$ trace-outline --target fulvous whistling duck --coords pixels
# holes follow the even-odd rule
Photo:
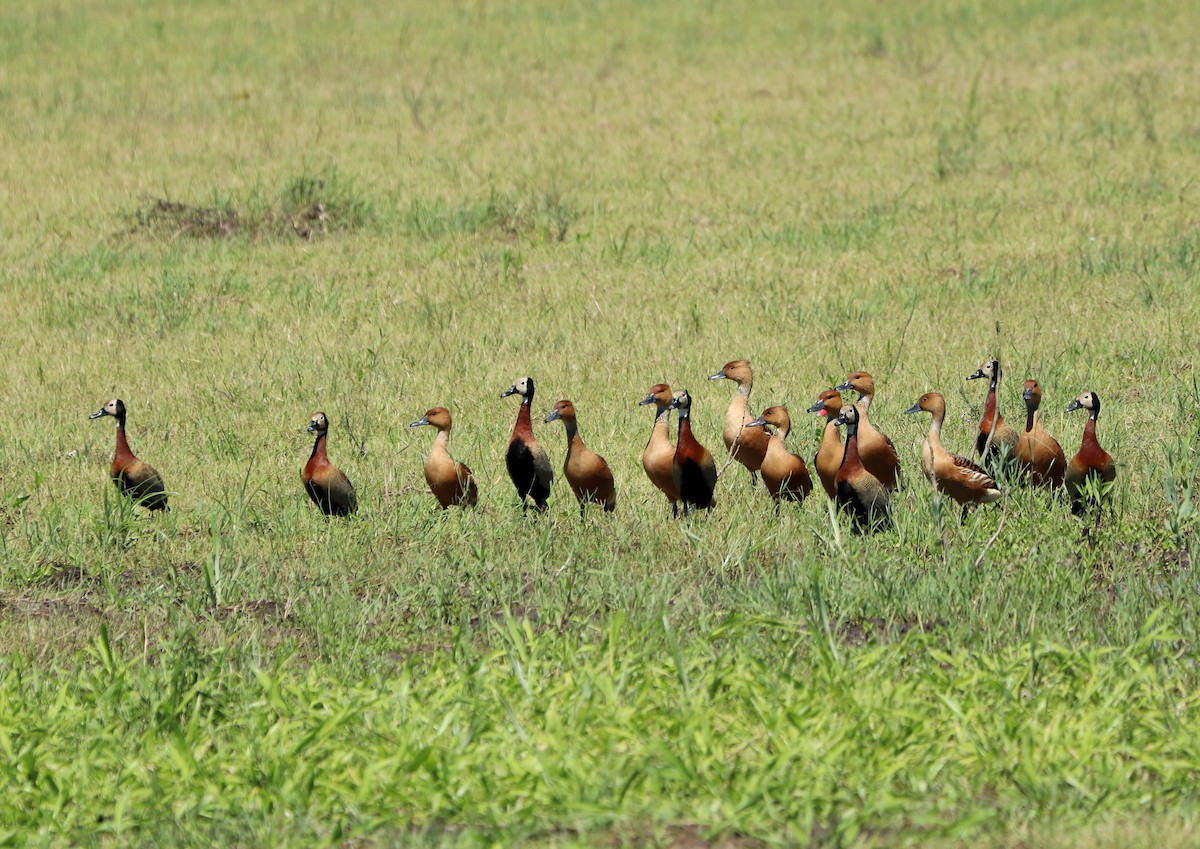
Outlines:
[[[940,435],[945,416],[945,399],[940,393],[926,393],[905,413],[914,414],[923,411],[931,413],[932,420],[921,458],[923,470],[934,487],[947,495],[963,507],[964,517],[969,504],[993,502],[1001,497],[1002,493],[995,482],[984,469],[965,457],[946,451],[942,444]]]
[[[1035,486],[1054,488],[1062,486],[1066,469],[1065,455],[1059,443],[1045,431],[1040,421],[1039,410],[1041,399],[1041,390],[1037,381],[1032,379],[1025,382],[1023,393],[1027,414],[1024,431],[1020,434],[1016,450],[1016,461],[1029,475],[1030,482]]]
[[[411,423],[409,427],[434,426],[438,432],[429,455],[424,464],[424,476],[433,494],[443,510],[452,505],[464,506],[476,506],[478,499],[478,487],[471,470],[464,464],[454,460],[447,449],[452,428],[452,416],[445,407],[435,407],[428,410],[421,419]]]
[[[141,460],[134,455],[127,441],[125,428],[126,409],[122,399],[112,399],[88,418],[97,419],[106,416],[115,416],[117,425],[115,453],[110,468],[110,476],[118,490],[134,502],[152,510],[167,510],[168,499],[161,476],[151,465]]]
[[[737,383],[737,389],[726,412],[723,429],[723,439],[731,456],[750,471],[752,484],[766,454],[770,436],[761,428],[746,430],[746,424],[755,418],[749,411],[748,402],[753,386],[753,374],[748,360],[740,359],[726,363],[722,370],[710,376],[708,380],[729,379]]]
[[[502,393],[501,398],[516,394],[521,397],[521,403],[506,455],[506,467],[525,508],[527,498],[532,497],[538,512],[544,512],[548,507],[548,500],[554,475],[546,452],[533,436],[530,410],[535,390],[533,378],[525,377],[513,384],[506,392]]]
[[[1019,438],[1018,432],[1004,420],[998,409],[997,394],[997,387],[1002,374],[999,361],[995,358],[984,361],[977,370],[965,379],[970,380],[984,378],[989,378],[989,387],[975,445],[975,451],[989,468],[1003,457],[1015,455]]]
[[[679,491],[673,480],[672,470],[675,448],[669,438],[669,429],[670,407],[673,401],[670,385],[663,383],[652,386],[648,395],[638,403],[643,406],[651,404],[656,404],[656,415],[650,438],[645,447],[642,457],[643,467],[651,482],[664,493],[671,505],[673,516],[678,516]]]
[[[764,410],[758,418],[747,423],[745,427],[764,428],[768,424],[776,429],[770,437],[767,451],[760,469],[766,487],[778,503],[782,499],[800,502],[813,490],[812,480],[803,458],[789,451],[784,444],[790,429],[790,418],[786,406],[773,406]]]
[[[685,515],[695,508],[703,508],[710,511],[714,504],[713,495],[718,475],[714,461],[709,451],[699,444],[693,435],[690,419],[690,394],[684,390],[676,394],[669,408],[678,410],[679,426],[676,448],[673,460],[673,480],[683,502]]]
[[[1084,514],[1089,506],[1097,506],[1087,491],[1087,482],[1094,479],[1106,485],[1116,479],[1116,466],[1111,456],[1100,446],[1096,434],[1096,425],[1100,410],[1100,399],[1095,392],[1083,392],[1065,410],[1071,412],[1078,409],[1087,409],[1089,417],[1083,431],[1081,447],[1069,462],[1065,476],[1065,487],[1071,502],[1072,512],[1077,515]]]
[[[353,486],[347,476],[338,468],[332,465],[328,458],[326,446],[329,423],[325,413],[318,411],[311,418],[307,431],[317,434],[310,457],[303,470],[302,477],[305,489],[310,498],[326,516],[345,516],[357,510],[357,499]]]
[[[614,511],[616,503],[615,485],[612,472],[604,458],[587,448],[578,432],[576,412],[571,401],[565,399],[558,401],[553,409],[543,420],[547,423],[562,419],[567,439],[567,451],[564,463],[564,474],[580,505],[580,518],[584,519],[586,503],[591,502],[603,504],[605,512]]]
[[[807,410],[825,418],[822,440],[814,461],[818,476],[829,498],[836,499],[836,475],[841,465],[844,454],[844,447],[839,434],[837,420],[843,406],[843,400],[840,392],[831,389],[821,392],[816,402]]]
[[[897,452],[891,440],[871,424],[868,413],[875,393],[875,384],[871,374],[864,371],[856,371],[851,373],[843,383],[834,388],[840,390],[852,389],[858,392],[858,443],[862,465],[889,490],[895,489],[901,473]]]
[[[843,408],[834,423],[838,426],[846,425],[847,432],[843,459],[836,476],[836,489],[835,500],[840,510],[850,513],[852,524],[857,530],[873,530],[887,523],[890,504],[889,490],[863,465],[858,446],[858,431],[861,421],[862,413],[857,406],[851,405]]]

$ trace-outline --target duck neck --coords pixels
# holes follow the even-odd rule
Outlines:
[[[873,400],[873,392],[864,392],[860,391],[857,404],[864,414],[868,411]]]
[[[1027,405],[1027,414],[1025,428],[1025,432],[1028,433],[1032,431],[1036,423],[1038,410],[1037,406]]]
[[[1082,442],[1084,446],[1094,445],[1093,446],[1099,447],[1098,439],[1096,434],[1097,414],[1095,411],[1089,411],[1089,417],[1084,428]]]
[[[945,411],[933,413],[928,434],[928,442],[941,448],[941,442],[940,435],[944,420]]]
[[[448,426],[447,428],[439,429],[434,442],[435,449],[439,447],[444,450],[448,450],[448,445],[450,437],[450,429]]]
[[[531,397],[527,398],[523,397],[518,412],[513,432],[514,436],[525,436],[532,437],[531,410]]]
[[[310,460],[316,460],[319,462],[327,462],[326,443],[327,432],[321,432],[316,437],[312,451],[310,455]]]
[[[576,419],[567,418],[563,418],[564,427],[567,441],[567,451],[568,455],[574,451],[583,447],[583,442],[578,433],[578,427]]]
[[[116,442],[115,457],[118,461],[134,459],[134,455],[127,441],[125,425],[125,415],[118,415],[117,420]]]
[[[845,451],[843,458],[843,465],[849,465],[853,467],[861,464],[858,447],[857,438],[857,424],[847,424]]]
[[[690,415],[688,409],[679,409],[678,442],[682,443],[685,439],[689,440],[693,440],[692,434],[692,430],[690,422]]]

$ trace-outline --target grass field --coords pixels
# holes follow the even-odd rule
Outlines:
[[[642,3],[163,3],[13,1],[0,18],[0,281],[7,341],[0,356],[0,846],[660,846],[1187,847],[1200,835],[1200,697],[1196,494],[1200,476],[1200,399],[1195,336],[1200,320],[1200,20],[1190,2]],[[801,411],[854,368],[872,370],[880,387],[871,418],[896,441],[911,484],[896,497],[894,530],[862,538],[837,525],[822,495],[777,513],[739,467],[721,477],[714,515],[675,522],[639,466],[653,414],[636,403],[659,380],[692,391],[696,434],[715,454],[732,384],[704,379],[739,356],[755,364],[754,407],[790,406],[793,449],[812,456],[821,426]],[[1019,421],[1021,382],[1041,381],[1046,426],[1073,454],[1085,420],[1063,408],[1085,388],[1103,397],[1099,436],[1120,467],[1107,520],[1089,536],[1055,499],[1019,488],[961,523],[916,471],[927,418],[900,415],[925,390],[946,394],[948,447],[967,453],[987,387],[963,379],[993,353],[1006,365],[1000,408]],[[560,473],[547,516],[522,515],[502,462],[517,403],[498,395],[525,374],[537,379],[536,418],[570,396],[589,445],[608,458],[618,481],[618,510],[583,522]],[[86,417],[114,395],[126,400],[132,448],[163,473],[173,510],[151,517],[129,508],[108,481],[113,422]],[[453,452],[479,476],[480,509],[439,513],[420,473],[433,434],[406,426],[436,404],[454,411]],[[299,486],[316,409],[330,414],[329,453],[357,485],[361,510],[351,521],[322,520]],[[561,426],[534,424],[557,469],[564,451]]]

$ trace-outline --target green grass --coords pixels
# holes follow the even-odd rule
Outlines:
[[[1194,845],[1198,777],[1196,515],[1200,405],[1193,332],[1200,319],[1200,232],[1193,175],[1200,170],[1197,22],[1188,3],[840,4],[355,4],[134,6],[16,2],[0,19],[0,290],[8,330],[0,377],[0,845],[481,845],[1150,846]],[[704,378],[739,356],[755,363],[754,406],[789,405],[794,449],[812,455],[820,426],[799,411],[853,369],[870,369],[881,390],[871,418],[896,441],[912,484],[897,496],[895,529],[865,539],[835,525],[821,496],[777,514],[739,467],[721,478],[715,515],[676,523],[639,466],[652,415],[635,404],[659,380],[693,392],[698,437],[715,450],[731,386]],[[1005,364],[1001,409],[1016,420],[1025,376],[1042,384],[1046,427],[1073,453],[1084,419],[1061,411],[1084,388],[1103,397],[1100,437],[1120,466],[1109,518],[1089,535],[1053,498],[1019,489],[965,521],[933,499],[915,467],[926,421],[900,415],[924,390],[946,394],[948,447],[969,449],[984,390],[964,377],[993,353]],[[537,413],[570,396],[587,444],[607,457],[618,479],[618,511],[583,522],[560,475],[546,517],[522,516],[502,462],[517,404],[498,395],[524,374],[538,381]],[[113,425],[86,417],[115,394],[127,402],[132,448],[164,474],[173,510],[147,518],[118,498],[107,478]],[[453,452],[479,476],[481,509],[440,515],[420,474],[432,435],[406,426],[434,404],[454,411]],[[359,490],[360,516],[332,524],[315,515],[298,482],[315,409],[331,416],[330,452]],[[559,466],[561,430],[535,427]]]

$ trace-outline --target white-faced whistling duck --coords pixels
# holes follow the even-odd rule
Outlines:
[[[843,400],[839,391],[830,389],[819,394],[817,402],[808,408],[808,412],[817,414],[825,419],[822,440],[814,460],[818,476],[829,498],[836,499],[836,475],[842,463],[844,448],[838,429],[837,419],[843,407]]]
[[[845,406],[835,421],[836,426],[846,426],[846,439],[843,459],[836,476],[836,487],[835,500],[840,510],[849,513],[853,527],[859,531],[876,529],[886,525],[889,519],[890,497],[888,489],[863,466],[858,444],[858,430],[862,414],[857,406]]]
[[[1023,393],[1027,413],[1024,431],[1020,434],[1016,450],[1016,462],[1029,476],[1030,484],[1054,489],[1062,486],[1066,469],[1066,459],[1060,444],[1046,432],[1040,421],[1039,408],[1041,401],[1041,390],[1037,381],[1031,379],[1025,382]]]
[[[1092,506],[1098,506],[1089,493],[1088,481],[1093,480],[1107,485],[1116,479],[1116,466],[1111,456],[1100,446],[1096,434],[1096,425],[1100,410],[1100,399],[1095,392],[1083,392],[1065,410],[1071,412],[1078,409],[1087,409],[1089,418],[1084,427],[1080,449],[1069,462],[1065,476],[1065,487],[1070,500],[1073,514],[1082,515]]]
[[[913,414],[925,411],[932,415],[930,427],[921,456],[922,468],[933,486],[962,506],[964,518],[969,504],[990,503],[1000,498],[1002,493],[996,483],[984,469],[965,457],[948,452],[943,446],[940,435],[945,416],[945,399],[940,393],[925,393],[906,413]]]
[[[746,427],[765,428],[768,424],[776,429],[770,437],[768,448],[760,469],[765,485],[777,503],[782,499],[798,502],[812,492],[813,484],[804,459],[786,449],[785,440],[790,430],[790,418],[786,406],[773,406],[764,410],[758,418],[747,423]]]
[[[452,421],[451,413],[445,407],[435,407],[428,410],[421,419],[411,423],[409,427],[434,426],[438,432],[429,455],[424,464],[424,473],[427,483],[443,510],[454,505],[461,506],[476,506],[478,499],[477,482],[468,466],[453,459],[448,450]]]
[[[112,399],[88,418],[95,419],[105,416],[115,416],[117,425],[115,454],[110,467],[110,475],[118,490],[134,502],[152,510],[167,510],[168,498],[161,476],[151,465],[137,458],[129,447],[125,431],[126,409],[122,399]]]
[[[737,383],[737,389],[726,412],[723,428],[723,440],[732,457],[748,469],[753,483],[766,453],[770,437],[762,428],[746,430],[746,424],[755,418],[749,411],[748,402],[753,386],[753,374],[748,360],[740,359],[726,363],[722,370],[710,376],[709,380],[728,379]]]
[[[311,418],[307,431],[317,435],[310,457],[303,470],[302,477],[305,489],[310,498],[326,516],[345,516],[357,510],[357,499],[353,486],[347,476],[329,461],[326,446],[329,423],[325,413],[317,411]]]
[[[651,404],[656,404],[656,415],[651,435],[642,455],[643,468],[651,481],[667,498],[671,505],[673,516],[678,516],[679,491],[674,482],[672,471],[675,448],[669,437],[669,425],[670,411],[673,398],[669,384],[662,383],[652,386],[648,395],[638,403],[643,406]]]
[[[502,394],[502,398],[515,394],[521,396],[521,403],[506,455],[506,467],[521,499],[523,510],[527,507],[527,499],[531,497],[538,512],[544,512],[548,507],[547,500],[550,494],[554,474],[545,451],[533,436],[530,411],[535,389],[533,379],[527,376],[518,381]]]
[[[711,511],[714,504],[713,495],[717,479],[717,470],[710,452],[698,443],[693,434],[690,419],[690,394],[684,389],[676,394],[670,408],[678,410],[679,426],[676,448],[673,460],[673,480],[683,502],[685,516],[694,508],[701,508]]]
[[[546,423],[562,419],[567,437],[567,451],[564,463],[564,474],[580,505],[580,518],[584,519],[586,503],[591,502],[603,504],[605,512],[614,511],[616,504],[615,484],[612,472],[604,458],[587,448],[578,431],[576,411],[571,401],[563,399],[559,401],[545,419]]]
[[[864,371],[855,371],[850,374],[844,382],[835,388],[839,390],[856,390],[859,396],[856,405],[859,413],[857,429],[860,458],[863,466],[889,490],[895,489],[901,474],[899,459],[894,445],[890,439],[871,424],[868,411],[873,401],[875,386],[872,375]]]
[[[1004,458],[1012,458],[1015,454],[1020,435],[1003,417],[999,411],[997,397],[997,387],[1002,375],[999,361],[995,358],[984,361],[974,373],[968,376],[967,380],[988,378],[989,386],[975,444],[975,452],[993,472],[998,473],[994,466]]]

